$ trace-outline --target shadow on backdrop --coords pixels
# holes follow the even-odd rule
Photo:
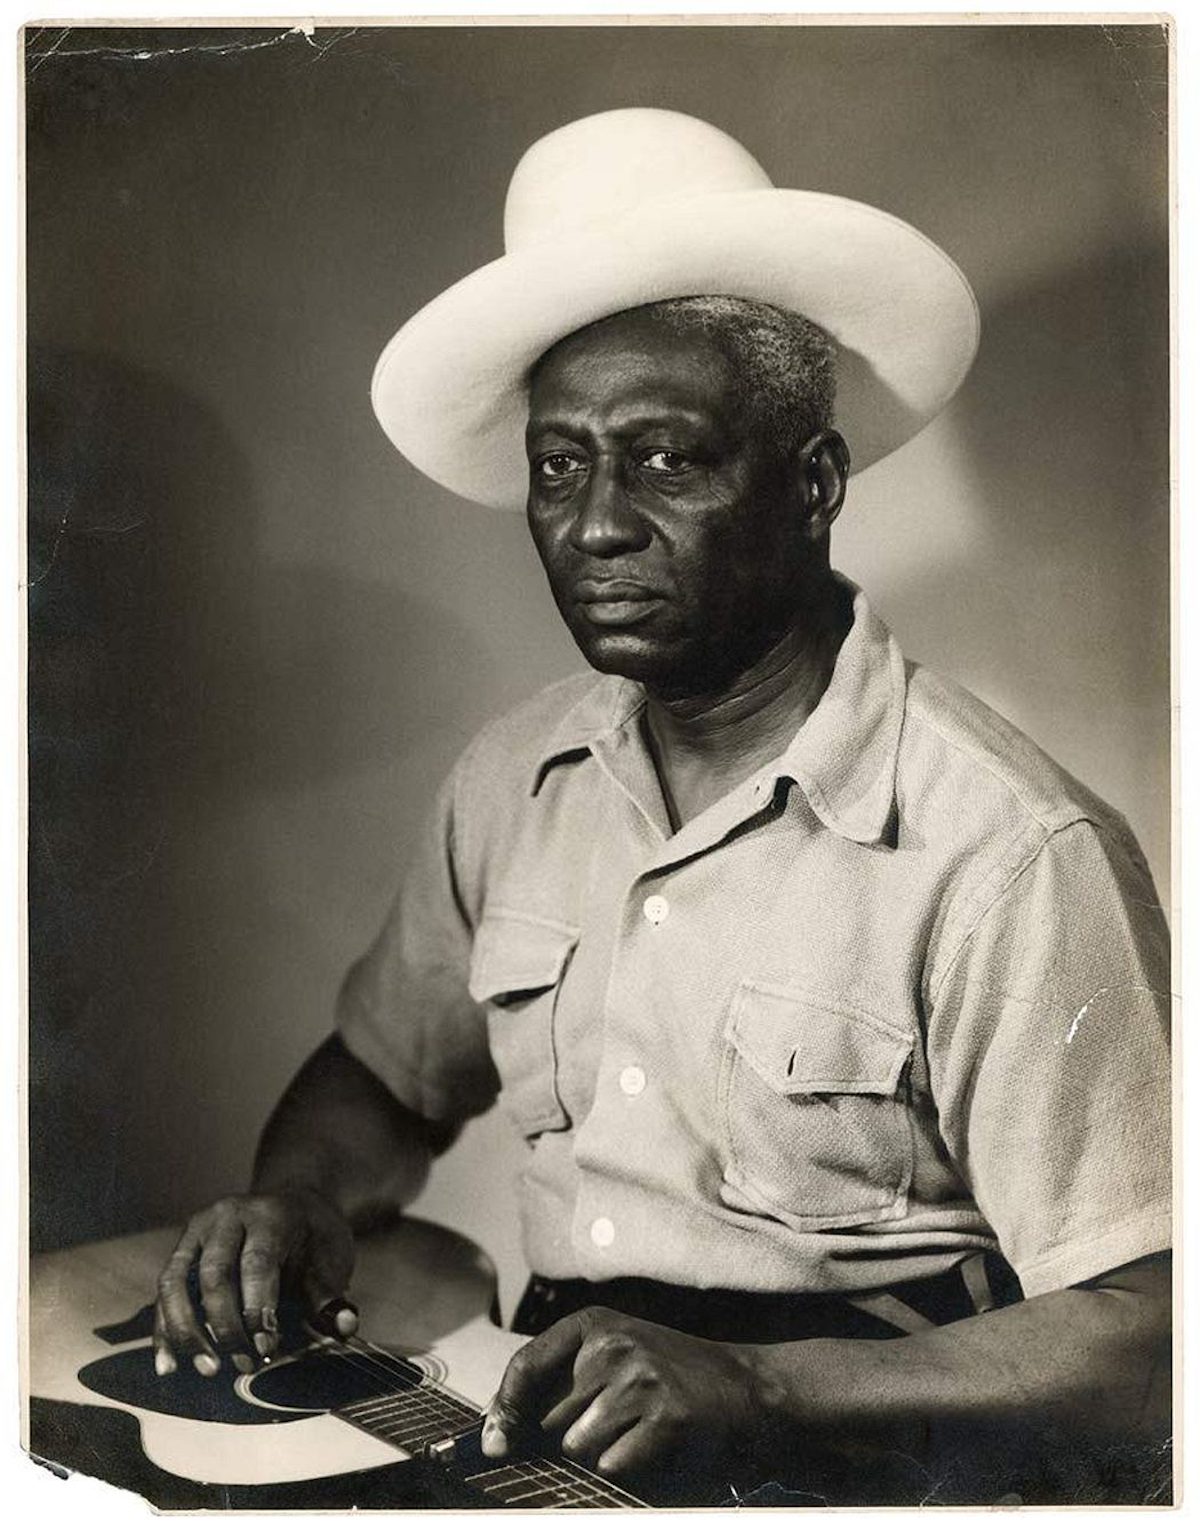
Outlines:
[[[32,354],[29,367],[30,1131],[31,1229],[34,1247],[51,1246],[136,1225],[155,1209],[131,1206],[130,1170],[145,1144],[177,1143],[181,1163],[191,1156],[192,1129],[161,1122],[154,1082],[189,1066],[189,1044],[184,973],[204,956],[188,949],[203,928],[189,902],[189,863],[208,816],[255,794],[314,782],[405,755],[453,695],[454,678],[437,659],[452,650],[478,673],[487,663],[442,609],[327,568],[286,567],[266,561],[255,542],[255,496],[244,458],[214,413],[162,379],[102,356],[45,349]],[[255,927],[247,941],[271,940],[269,888],[256,905],[254,860],[230,867]],[[229,985],[229,1023],[241,1020],[234,975],[213,970],[211,982]],[[380,666],[378,653],[396,654],[395,666]]]
[[[1170,865],[1169,351],[1166,248],[1154,246],[1117,250],[1009,295],[989,311],[977,365],[955,407],[955,426],[967,499],[983,541],[966,555],[896,580],[887,595],[887,613],[916,657],[932,611],[957,610],[954,672],[963,677],[1002,674],[1012,689],[992,703],[1017,710],[1033,737],[1077,740],[1076,754],[1059,760],[1088,785],[1117,801],[1137,801],[1152,781],[1157,821],[1137,826],[1157,866]],[[1119,761],[1088,754],[1107,736]],[[1104,774],[1117,767],[1128,771],[1130,780]]]

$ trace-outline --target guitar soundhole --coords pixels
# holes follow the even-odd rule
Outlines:
[[[352,1351],[331,1346],[320,1346],[263,1370],[250,1379],[249,1387],[256,1400],[274,1407],[312,1411],[333,1411],[370,1398],[392,1394],[419,1385],[423,1372],[411,1362],[361,1349]]]

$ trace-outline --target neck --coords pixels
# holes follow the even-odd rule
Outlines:
[[[761,656],[717,689],[669,695],[647,689],[645,726],[673,821],[682,822],[781,752],[816,706],[829,684],[839,649],[853,618],[849,599],[841,588],[831,582],[815,604],[806,604],[803,622],[796,621]]]

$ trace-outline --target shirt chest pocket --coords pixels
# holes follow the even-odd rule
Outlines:
[[[744,981],[737,991],[725,1033],[726,1048],[719,1089],[724,1151],[725,1200],[743,1209],[769,1213],[799,1230],[851,1226],[902,1217],[912,1173],[912,1138],[902,1082],[913,1048],[913,1037],[899,1028],[818,994]]]
[[[489,1044],[502,1086],[501,1101],[526,1137],[565,1127],[569,1122],[559,1094],[555,1033],[555,1013],[562,980],[579,937],[579,929],[555,921],[499,910],[485,911],[474,939],[468,987],[472,998],[486,1006]]]

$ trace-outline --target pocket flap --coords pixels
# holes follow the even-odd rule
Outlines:
[[[912,1036],[864,1012],[808,993],[767,984],[743,982],[736,995],[726,1036],[765,1083],[780,1093],[894,1094],[913,1046]]]
[[[468,990],[477,1002],[500,1002],[517,995],[545,990],[557,984],[579,937],[578,929],[555,921],[503,911],[487,911],[482,918],[473,943]]]

